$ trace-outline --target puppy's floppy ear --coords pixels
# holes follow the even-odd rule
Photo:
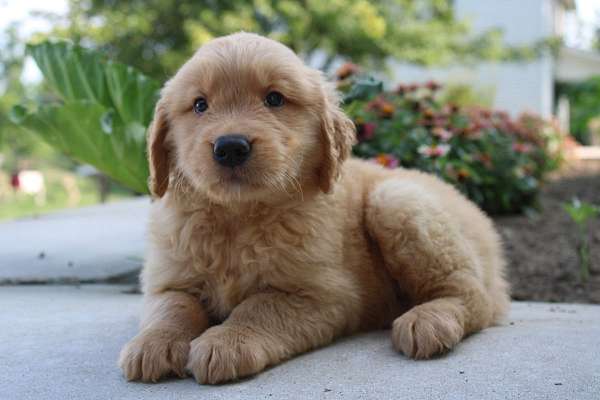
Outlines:
[[[349,157],[352,146],[356,140],[355,125],[345,114],[339,107],[339,97],[332,84],[324,82],[322,86],[323,90],[324,104],[321,120],[321,137],[324,153],[322,163],[320,167],[320,187],[323,192],[327,193],[331,191],[334,184],[340,175],[342,163]]]
[[[148,130],[147,147],[149,166],[150,171],[149,186],[153,196],[162,197],[168,188],[169,180],[169,151],[166,144],[166,139],[169,128],[168,120],[164,104],[161,98],[158,102],[155,108],[154,118]]]

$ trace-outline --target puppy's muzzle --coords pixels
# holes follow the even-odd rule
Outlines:
[[[251,144],[245,136],[236,134],[220,136],[215,142],[213,148],[213,157],[220,165],[232,168],[241,165],[249,158],[251,151]]]

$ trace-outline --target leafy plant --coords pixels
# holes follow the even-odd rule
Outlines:
[[[27,51],[37,63],[53,93],[53,97],[48,101],[39,102],[36,107],[30,109],[23,105],[14,106],[10,115],[12,122],[23,129],[40,137],[54,147],[81,162],[90,164],[117,181],[140,193],[147,193],[148,168],[145,153],[145,131],[151,120],[160,84],[131,67],[107,60],[101,54],[64,42],[45,42],[27,46]]]
[[[563,204],[563,207],[570,217],[573,222],[577,225],[579,233],[579,242],[578,251],[580,266],[580,275],[583,281],[585,281],[589,278],[590,260],[590,256],[589,225],[591,221],[600,215],[600,207],[594,205],[589,203],[580,201],[578,198],[574,198],[571,202]]]
[[[584,144],[590,144],[593,134],[598,135],[597,124],[594,124],[594,119],[600,117],[600,76],[595,76],[581,82],[573,83],[562,83],[557,86],[557,95],[566,95],[569,100],[570,110],[570,132],[578,141]]]
[[[355,65],[345,65],[338,71],[339,89],[346,93],[345,110],[354,120],[357,127],[359,143],[354,148],[355,155],[369,159],[388,167],[402,166],[419,169],[436,174],[454,185],[488,212],[496,214],[520,212],[534,205],[540,184],[545,174],[556,167],[560,160],[560,136],[556,125],[531,114],[524,114],[514,121],[507,113],[480,108],[466,108],[444,101],[441,85],[435,82],[419,85],[401,85],[394,91],[387,91],[359,72]]]

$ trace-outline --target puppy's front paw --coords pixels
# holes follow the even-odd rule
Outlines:
[[[188,369],[199,383],[206,384],[215,384],[233,380],[258,373],[268,365],[268,357],[262,344],[255,338],[239,329],[221,326],[216,326],[209,329],[199,337],[192,341],[189,356]]]
[[[172,374],[182,377],[185,377],[185,368],[190,346],[189,341],[177,331],[156,329],[150,329],[141,332],[135,337],[122,349],[119,359],[119,365],[122,369],[127,380],[141,380],[145,382],[155,382],[160,378]]]
[[[448,351],[460,341],[464,334],[464,330],[457,318],[457,314],[449,307],[438,307],[433,303],[426,303],[413,308],[395,320],[392,327],[392,341],[395,349],[412,358],[419,359],[425,359]]]

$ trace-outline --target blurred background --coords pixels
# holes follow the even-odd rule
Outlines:
[[[135,67],[162,83],[203,43],[213,37],[241,30],[261,32],[288,44],[312,65],[331,73],[348,60],[370,70],[392,88],[401,83],[416,83],[434,80],[446,84],[447,96],[464,105],[479,105],[507,111],[514,116],[526,111],[548,118],[556,116],[565,132],[570,132],[579,143],[588,144],[600,142],[600,36],[598,28],[600,0],[504,0],[491,6],[478,0],[376,1],[266,1],[83,0],[0,0],[0,219],[30,215],[53,209],[109,201],[132,193],[90,168],[83,167],[34,136],[15,127],[7,118],[11,107],[48,94],[41,72],[32,58],[25,53],[25,44],[49,38],[64,38],[88,48],[97,49],[111,58]],[[24,175],[21,171],[37,171]]]
[[[196,49],[211,38],[242,30],[261,33],[287,44],[309,64],[331,76],[344,96],[344,109],[355,121],[359,141],[354,154],[390,168],[405,166],[434,173],[455,186],[493,216],[503,236],[509,256],[515,298],[600,302],[600,223],[600,0],[506,0],[491,2],[476,0],[305,0],[301,1],[241,0],[0,0],[0,221],[39,215],[50,211],[147,195],[143,137],[159,87]],[[547,284],[521,278],[550,274]]]

